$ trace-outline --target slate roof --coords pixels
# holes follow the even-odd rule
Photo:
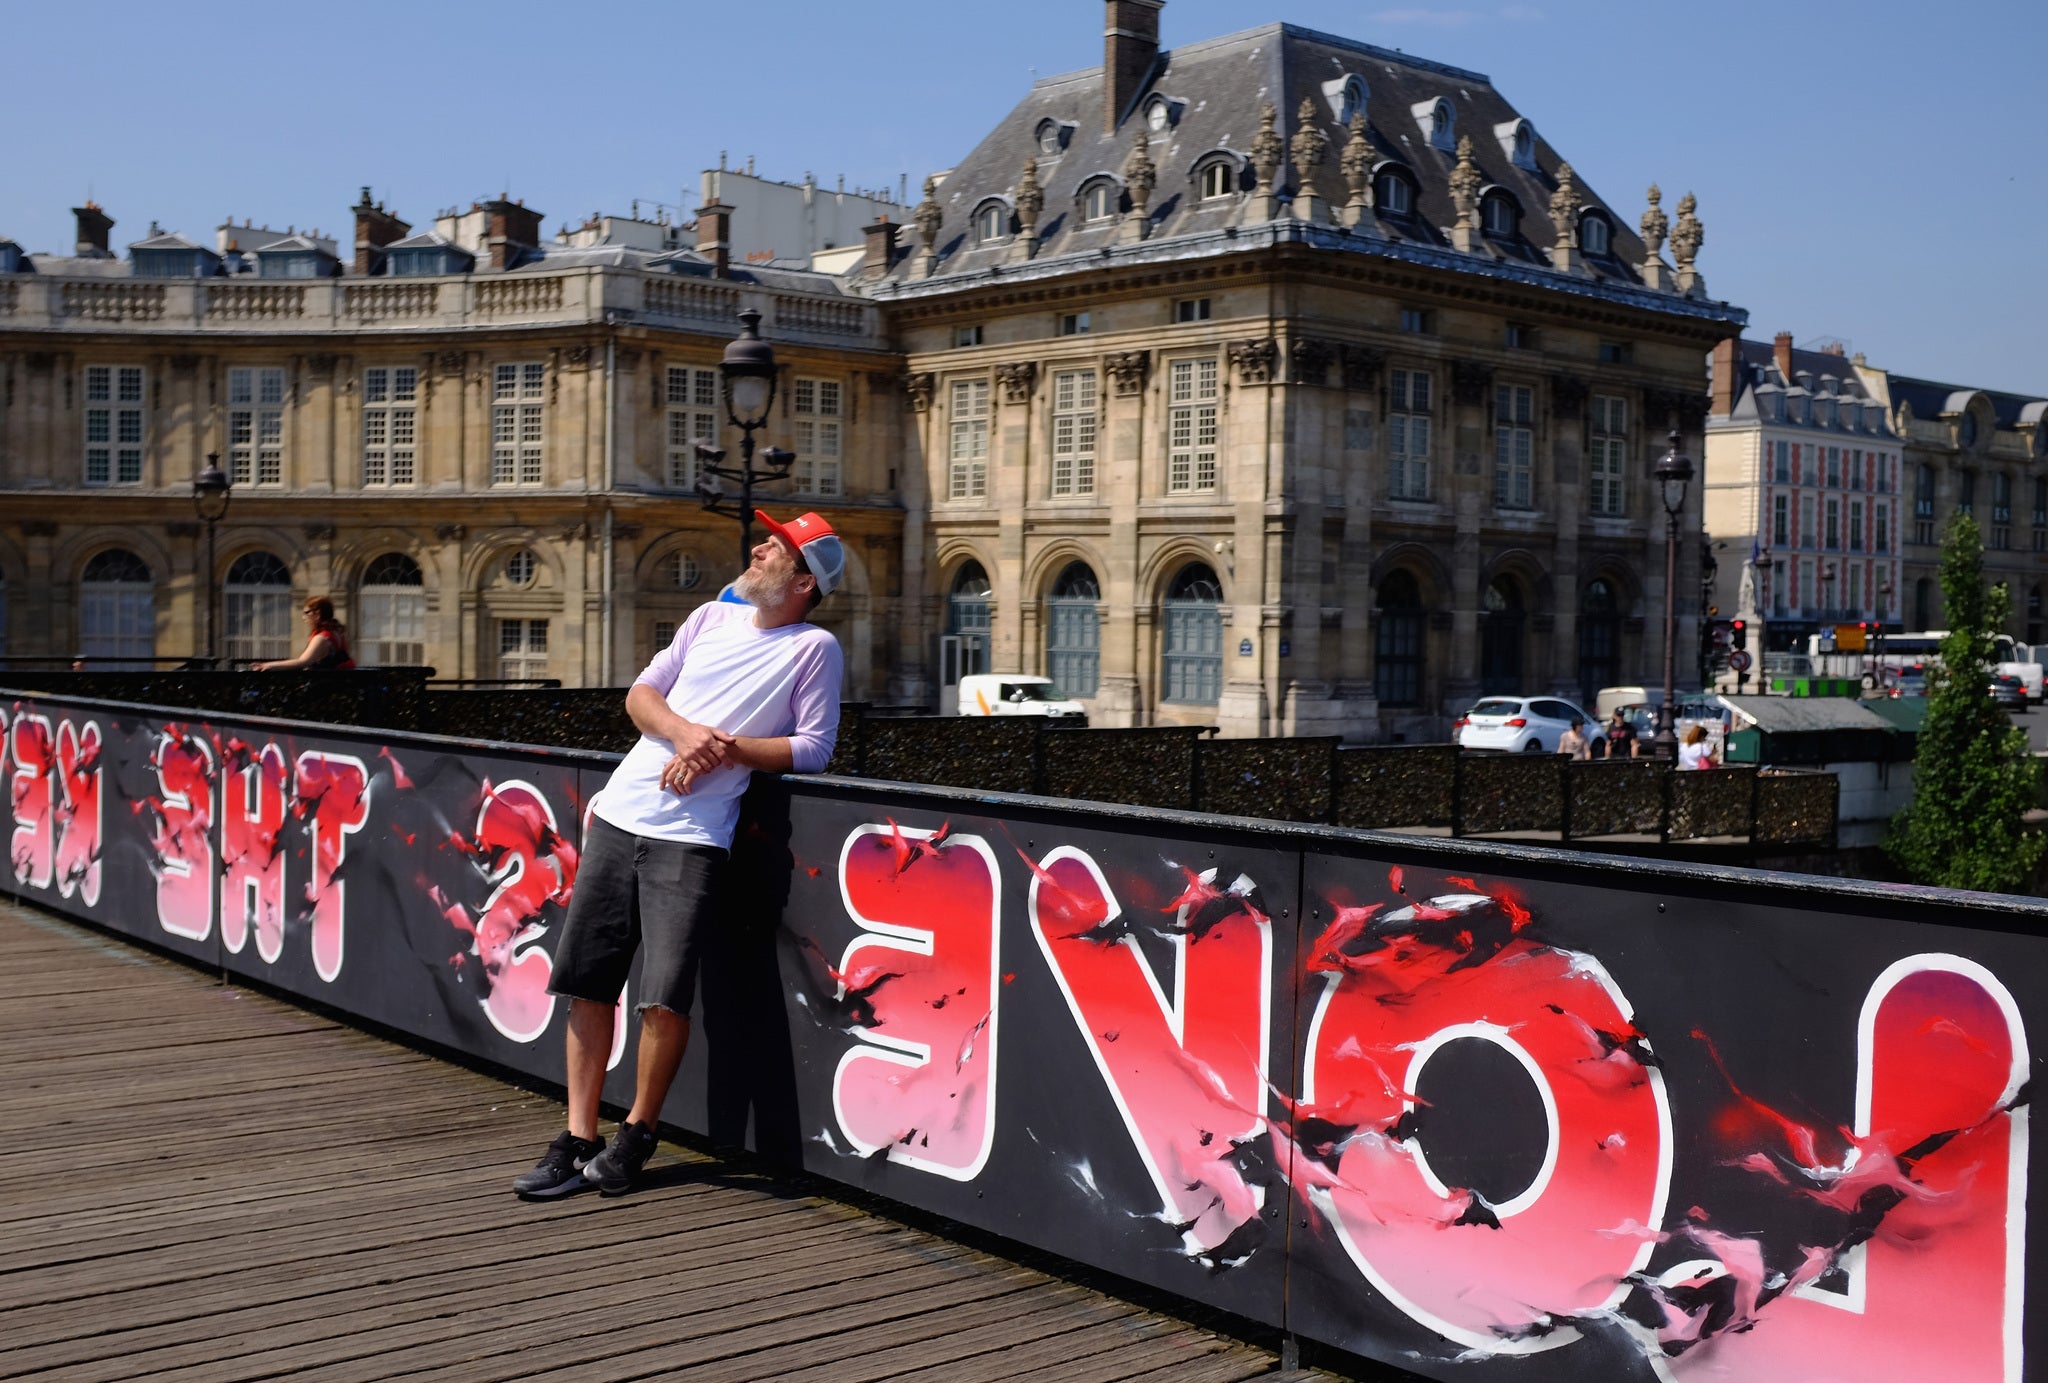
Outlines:
[[[1837,379],[1839,394],[1860,398],[1870,397],[1854,364],[1846,357],[1827,352],[1795,348],[1790,352],[1794,376],[1803,371],[1810,374],[1818,391],[1821,379],[1831,375]],[[1745,385],[1750,386],[1768,381],[1784,387],[1791,386],[1795,380],[1778,378],[1774,344],[1745,338],[1740,341],[1739,366],[1746,372]]]
[[[1962,411],[1971,396],[1980,393],[1991,401],[1997,424],[2001,429],[2030,428],[2048,417],[2048,401],[2022,395],[1936,382],[1888,373],[1893,404],[1904,402],[1910,405],[1914,416],[1925,420]]]
[[[163,231],[132,243],[127,247],[131,252],[135,250],[197,250],[214,257],[219,257],[212,247],[200,244],[177,232]]]
[[[265,243],[248,253],[259,255],[291,253],[317,253],[330,259],[338,259],[338,255],[323,242],[304,235],[296,234]]]
[[[1114,133],[1103,133],[1103,70],[1098,67],[1044,79],[947,175],[936,196],[946,216],[937,243],[942,258],[931,285],[980,272],[1019,273],[1012,243],[975,244],[972,215],[990,197],[1012,201],[1026,158],[1036,157],[1043,198],[1036,267],[1049,260],[1127,252],[1115,224],[1081,225],[1080,190],[1098,175],[1121,177],[1155,94],[1173,103],[1174,123],[1148,138],[1158,181],[1150,202],[1153,250],[1167,241],[1231,240],[1216,249],[1246,249],[1267,226],[1248,224],[1245,198],[1199,200],[1194,179],[1197,166],[1215,151],[1228,152],[1245,168],[1267,102],[1277,107],[1277,133],[1290,141],[1303,98],[1310,98],[1329,149],[1314,181],[1327,206],[1341,208],[1349,196],[1339,161],[1350,131],[1338,121],[1342,80],[1354,74],[1366,84],[1367,135],[1383,159],[1406,166],[1420,189],[1413,218],[1380,220],[1388,241],[1349,236],[1340,227],[1282,223],[1276,233],[1315,244],[1426,259],[1449,267],[1524,278],[1568,291],[1623,294],[1653,308],[1742,321],[1740,310],[1640,289],[1643,242],[1632,228],[1637,218],[1610,207],[1574,169],[1583,210],[1604,209],[1612,226],[1613,255],[1587,261],[1593,276],[1575,280],[1548,267],[1555,235],[1548,211],[1560,156],[1535,129],[1534,170],[1517,166],[1497,129],[1523,118],[1486,76],[1298,26],[1275,24],[1161,51],[1151,77]],[[1433,147],[1416,106],[1442,98],[1453,107],[1456,133],[1471,136],[1486,188],[1499,188],[1519,203],[1521,241],[1502,245],[1502,259],[1449,250],[1447,232],[1456,219],[1449,186],[1456,153]],[[917,288],[919,248],[913,225],[904,228],[905,258],[879,287],[879,297]],[[1068,128],[1058,154],[1041,153],[1038,133],[1048,119]],[[1277,179],[1284,192],[1296,181],[1291,161],[1284,158]]]
[[[1810,698],[1724,695],[1720,698],[1744,721],[1767,733],[1776,734],[1848,730],[1891,730],[1897,728],[1891,722],[1867,709],[1860,701],[1844,697],[1818,697]]]

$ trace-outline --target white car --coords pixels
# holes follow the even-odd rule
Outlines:
[[[1584,710],[1569,702],[1553,697],[1490,697],[1481,701],[1456,722],[1457,741],[1462,748],[1539,753],[1556,752],[1559,740],[1575,718],[1582,722],[1582,732],[1592,737],[1597,723]]]

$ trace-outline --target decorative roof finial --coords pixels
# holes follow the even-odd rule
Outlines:
[[[1343,216],[1344,223],[1354,229],[1370,231],[1375,229],[1371,198],[1371,178],[1373,166],[1379,161],[1379,153],[1367,137],[1364,110],[1354,112],[1349,124],[1349,137],[1341,153],[1340,165],[1349,193]]]
[[[1473,141],[1469,135],[1461,135],[1457,145],[1457,162],[1449,178],[1449,185],[1456,217],[1452,232],[1453,246],[1459,250],[1472,251],[1481,247],[1478,207],[1484,178],[1477,166]]]
[[[1263,219],[1271,219],[1277,212],[1276,177],[1284,155],[1283,143],[1277,132],[1277,109],[1270,101],[1262,107],[1260,130],[1250,146],[1250,158],[1257,178],[1259,194],[1263,202]]]
[[[1015,258],[1029,259],[1035,256],[1038,246],[1036,231],[1037,222],[1044,204],[1044,195],[1037,179],[1037,161],[1035,157],[1026,157],[1014,198],[1019,224],[1019,232]]]
[[[943,211],[936,199],[938,180],[936,176],[928,176],[924,183],[923,199],[914,210],[912,218],[922,246],[920,261],[922,275],[928,275],[935,269],[938,257],[937,240],[943,224]]]
[[[1661,190],[1654,182],[1647,191],[1648,208],[1641,219],[1640,224],[1645,249],[1642,273],[1645,286],[1660,290],[1670,290],[1672,276],[1670,268],[1663,259],[1662,251],[1669,229],[1669,218],[1661,208]]]
[[[1130,210],[1124,225],[1122,238],[1128,241],[1138,241],[1148,237],[1151,229],[1148,214],[1149,199],[1156,185],[1157,171],[1149,152],[1149,135],[1141,128],[1123,170],[1124,185],[1130,201]]]
[[[1551,258],[1553,267],[1566,272],[1582,272],[1584,267],[1580,254],[1578,221],[1583,200],[1576,186],[1573,171],[1568,162],[1560,162],[1557,172],[1558,184],[1549,201],[1549,212],[1553,223],[1554,239]]]
[[[1673,256],[1677,266],[1674,284],[1677,291],[1689,297],[1705,297],[1704,281],[1693,266],[1704,239],[1703,226],[1696,214],[1697,203],[1693,193],[1687,192],[1678,203],[1678,220],[1671,238]]]
[[[1297,220],[1321,220],[1322,201],[1314,184],[1314,172],[1327,162],[1329,140],[1318,124],[1314,98],[1304,97],[1297,111],[1297,122],[1291,145],[1291,159],[1296,175],[1296,190],[1293,210]]]

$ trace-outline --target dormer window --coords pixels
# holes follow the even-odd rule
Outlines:
[[[1395,168],[1385,168],[1377,175],[1375,181],[1375,205],[1380,214],[1392,217],[1407,217],[1413,215],[1414,203],[1413,189],[1406,175]]]
[[[1517,118],[1494,126],[1494,133],[1503,153],[1516,166],[1529,171],[1537,171],[1535,156],[1535,138],[1533,128],[1526,119]]]
[[[1236,168],[1228,159],[1218,157],[1203,164],[1197,171],[1196,180],[1200,199],[1206,201],[1230,197],[1236,190]]]
[[[1978,427],[1975,415],[1971,412],[1964,412],[1959,421],[1957,434],[1959,447],[1966,450],[1975,448],[1978,436]]]
[[[1495,192],[1487,195],[1482,202],[1482,227],[1485,234],[1495,239],[1510,240],[1517,238],[1519,231],[1519,208],[1508,194]]]
[[[1456,141],[1455,114],[1450,102],[1442,97],[1416,103],[1410,109],[1431,146],[1447,152],[1455,151]]]
[[[1580,220],[1580,248],[1585,255],[1606,257],[1612,253],[1612,228],[1606,217],[1599,213],[1587,213]]]
[[[1163,96],[1156,96],[1146,104],[1144,115],[1146,127],[1151,134],[1164,133],[1174,122],[1175,114],[1174,103]]]
[[[1113,218],[1117,211],[1119,199],[1117,185],[1109,178],[1100,178],[1086,185],[1081,194],[1081,216],[1084,223],[1099,223]]]
[[[978,209],[974,220],[977,242],[981,244],[995,243],[1010,238],[1010,211],[1007,205],[999,201],[990,201]]]
[[[1064,145],[1063,128],[1059,121],[1046,119],[1037,126],[1035,138],[1040,155],[1056,156],[1062,152]]]
[[[1322,88],[1333,117],[1340,124],[1347,124],[1365,108],[1368,91],[1365,81],[1358,74],[1348,74],[1323,84]]]

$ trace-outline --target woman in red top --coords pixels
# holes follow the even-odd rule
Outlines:
[[[347,646],[344,627],[336,620],[332,600],[325,596],[314,596],[306,601],[303,610],[311,628],[309,642],[299,656],[293,659],[256,663],[254,671],[317,670],[351,670],[356,666]]]

